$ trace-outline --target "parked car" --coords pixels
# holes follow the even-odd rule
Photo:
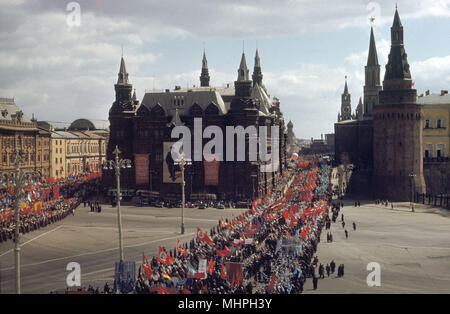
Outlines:
[[[199,204],[198,209],[206,209],[207,208],[206,204],[202,203],[200,203],[200,206]]]
[[[216,208],[219,209],[225,209],[225,205],[222,203],[218,203]]]

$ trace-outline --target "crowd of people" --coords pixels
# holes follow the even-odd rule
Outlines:
[[[323,226],[330,222],[330,208],[332,197],[329,187],[330,170],[328,165],[315,162],[300,162],[282,177],[286,185],[279,185],[277,190],[273,191],[264,199],[256,200],[251,208],[239,216],[219,221],[218,225],[207,232],[197,228],[197,237],[188,243],[177,242],[175,249],[167,251],[163,246],[159,248],[158,256],[148,260],[143,252],[143,264],[139,267],[138,276],[133,293],[147,293],[170,294],[174,293],[195,294],[256,294],[260,293],[295,294],[302,293],[306,279],[311,277],[315,289],[319,278],[324,278],[324,271],[335,273],[335,265],[334,261],[324,267],[315,255]],[[338,268],[338,276],[344,276],[343,263]],[[336,208],[332,209],[335,222]],[[114,282],[115,290],[118,290],[118,283]]]
[[[50,180],[38,184],[25,186],[23,193],[24,197],[19,201],[19,208],[20,233],[24,234],[39,229],[63,219],[69,215],[74,214],[75,210],[82,201],[93,196],[97,193],[98,183],[99,176],[92,177],[82,176],[77,177],[72,177],[65,180]],[[15,199],[11,189],[5,189],[0,192],[0,243],[14,239],[15,235],[15,211],[13,207]]]

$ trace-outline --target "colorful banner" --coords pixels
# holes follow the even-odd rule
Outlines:
[[[149,182],[149,154],[135,154],[135,171],[136,185],[143,184],[148,184]]]
[[[214,154],[210,155],[205,155],[204,166],[205,181],[205,185],[210,186],[217,186],[219,183],[219,161],[214,158],[218,159],[218,155]],[[206,160],[209,159],[209,160],[213,159],[215,160],[209,161]]]

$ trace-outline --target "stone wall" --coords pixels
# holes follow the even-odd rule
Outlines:
[[[426,185],[426,193],[431,195],[446,194],[450,194],[450,158],[425,158],[424,161],[424,174]]]

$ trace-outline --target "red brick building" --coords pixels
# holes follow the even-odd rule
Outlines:
[[[244,52],[238,71],[238,77],[234,84],[234,88],[229,86],[216,88],[209,86],[209,72],[205,54],[203,54],[202,69],[200,79],[200,87],[183,89],[177,87],[172,91],[146,93],[141,103],[136,98],[135,91],[132,97],[132,85],[129,83],[123,56],[121,62],[118,80],[115,86],[116,98],[109,112],[110,136],[107,152],[107,160],[113,159],[112,152],[117,144],[122,153],[120,158],[127,158],[133,161],[133,168],[122,170],[121,182],[122,188],[130,195],[139,191],[144,194],[167,199],[179,199],[181,192],[181,181],[179,169],[169,162],[168,149],[172,143],[178,141],[171,138],[171,131],[176,126],[187,126],[192,134],[192,152],[199,153],[195,143],[195,130],[200,130],[200,138],[208,126],[216,126],[222,130],[224,152],[226,156],[226,126],[254,126],[259,130],[258,126],[276,126],[279,134],[277,140],[279,144],[278,158],[280,162],[278,169],[274,173],[260,171],[264,164],[259,158],[255,161],[231,161],[225,159],[216,163],[193,159],[192,165],[185,168],[186,198],[205,198],[212,195],[218,199],[253,199],[265,194],[277,184],[286,166],[286,131],[283,116],[280,109],[280,102],[275,98],[271,101],[263,83],[259,56],[257,51],[255,57],[255,63],[252,80],[250,80]],[[115,179],[113,171],[104,171],[104,183],[111,188],[115,188]],[[194,119],[202,118],[200,128],[195,129]],[[266,143],[270,151],[273,146],[269,136]],[[245,141],[247,158],[248,154],[249,137]],[[210,139],[205,138],[200,143],[202,148]],[[258,149],[262,144],[258,139]],[[238,143],[234,140],[235,149]]]

